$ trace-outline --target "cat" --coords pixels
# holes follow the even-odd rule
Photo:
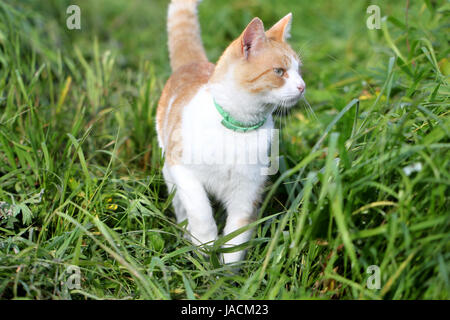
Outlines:
[[[218,231],[208,195],[214,196],[225,206],[227,218],[223,233],[227,235],[255,221],[258,207],[267,178],[260,170],[268,166],[260,161],[248,161],[246,154],[254,159],[262,159],[269,151],[273,128],[272,112],[278,107],[290,108],[295,105],[305,92],[305,83],[300,74],[301,59],[287,42],[290,33],[292,14],[288,14],[266,32],[260,18],[254,18],[239,37],[228,46],[216,64],[209,62],[202,43],[197,13],[198,0],[172,0],[168,9],[168,42],[172,74],[165,85],[158,104],[156,120],[158,142],[166,159],[162,171],[169,192],[175,192],[172,204],[179,223],[187,219],[187,231],[192,242],[197,246],[210,245],[218,238]],[[222,259],[225,264],[232,264],[245,259],[245,249],[224,253]],[[248,242],[252,235],[252,227],[227,242],[225,246],[236,246]]]

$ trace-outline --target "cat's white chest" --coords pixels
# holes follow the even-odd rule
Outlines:
[[[183,143],[183,164],[208,165],[259,166],[267,165],[267,157],[273,129],[273,124],[270,116],[262,127],[256,130],[244,133],[236,132],[224,127],[221,122],[223,118],[216,109],[211,96],[207,89],[203,88],[198,93],[185,108],[183,115],[183,121],[181,129],[181,135]]]
[[[181,132],[183,144],[183,164],[192,167],[207,185],[223,185],[234,184],[241,177],[255,181],[263,180],[263,169],[267,167],[269,163],[268,157],[273,129],[272,117],[268,118],[265,124],[257,130],[241,133],[225,128],[221,123],[222,117],[216,109],[211,95],[206,87],[201,89],[185,108],[183,114],[183,120]]]

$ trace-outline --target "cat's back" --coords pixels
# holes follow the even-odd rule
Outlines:
[[[177,142],[181,140],[179,133],[182,117],[182,112],[184,108],[192,99],[196,94],[200,88],[208,82],[214,71],[215,65],[209,62],[197,62],[182,66],[175,71],[167,81],[162,92],[158,105],[156,119],[156,127],[160,146],[163,150],[172,149]]]

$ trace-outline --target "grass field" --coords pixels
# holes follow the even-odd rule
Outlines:
[[[204,0],[200,8],[203,38],[211,61],[216,61],[229,42],[237,37],[252,17],[259,16],[268,27],[290,11],[294,16],[291,44],[301,54],[304,63],[303,76],[307,84],[307,103],[300,103],[288,116],[276,118],[282,134],[280,172],[271,179],[256,227],[256,237],[248,244],[249,252],[238,274],[217,262],[221,239],[206,258],[183,238],[182,227],[177,224],[161,174],[162,162],[154,128],[156,106],[163,86],[170,74],[166,42],[165,19],[168,1],[144,0],[15,1],[0,0],[0,299],[388,299],[448,299],[450,295],[450,197],[449,32],[450,1],[392,1]],[[66,7],[75,3],[81,7],[81,30],[66,29]],[[380,5],[382,20],[380,29],[368,30],[366,8],[372,4]],[[369,289],[367,269],[374,264],[379,267],[380,289]],[[79,287],[70,282],[73,265],[79,267],[81,278]],[[223,209],[217,206],[217,218],[220,228],[224,225]]]

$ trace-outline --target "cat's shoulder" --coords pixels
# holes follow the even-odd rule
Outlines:
[[[168,106],[169,102],[172,98],[175,98],[175,102],[185,104],[190,101],[200,88],[208,82],[214,71],[215,65],[209,62],[196,62],[182,66],[173,72],[173,73],[167,81],[164,87],[158,107],[163,109]]]
[[[208,82],[214,71],[215,67],[214,63],[206,62],[196,62],[182,66],[175,71],[171,76],[168,81],[169,82],[176,87],[198,87]]]
[[[214,71],[214,64],[207,62],[196,62],[179,67],[168,80],[165,85],[158,104],[156,119],[158,138],[161,146],[164,146],[168,143],[163,143],[176,131],[175,129],[180,127],[182,120],[182,114],[184,109],[204,85],[207,84]]]

